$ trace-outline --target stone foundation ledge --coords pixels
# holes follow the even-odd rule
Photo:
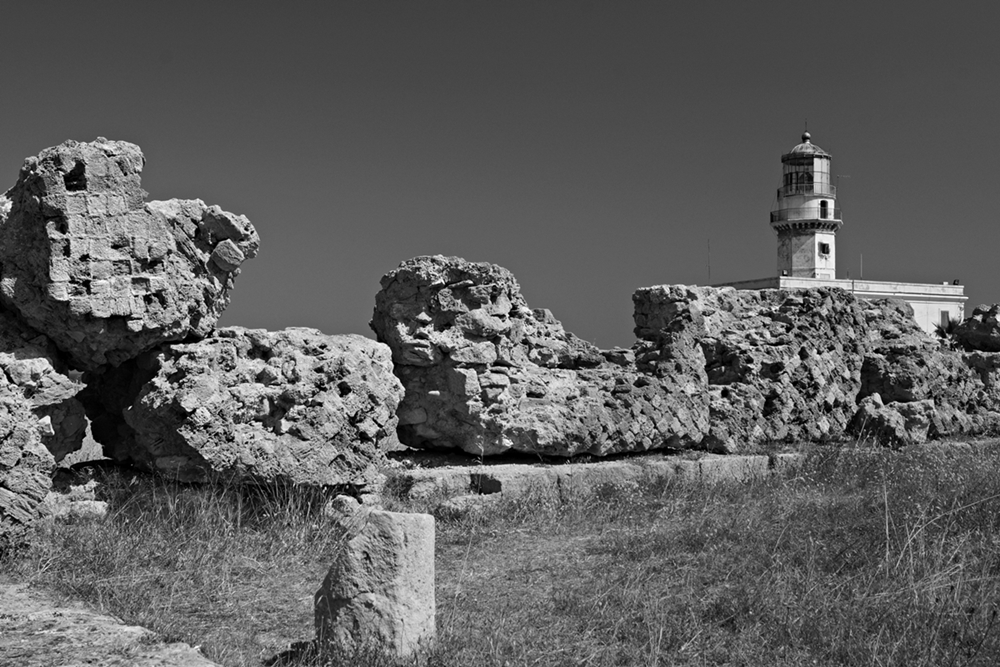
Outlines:
[[[603,487],[636,487],[640,484],[670,479],[699,484],[750,482],[778,473],[785,473],[803,462],[807,453],[790,452],[767,455],[728,455],[706,454],[699,458],[662,457],[550,465],[542,464],[487,464],[471,466],[454,465],[413,469],[394,473],[394,483],[403,490],[402,498],[412,500],[438,500],[446,510],[460,514],[476,508],[483,508],[501,500],[528,498],[542,502],[565,502],[592,495]],[[898,456],[932,457],[947,466],[947,459],[982,456],[1000,448],[1000,438],[963,442],[940,442],[909,446],[894,450],[882,448],[846,448],[838,451],[839,456],[862,457]]]
[[[402,497],[412,500],[434,499],[443,501],[464,496],[482,496],[484,500],[530,498],[539,500],[564,502],[591,495],[603,487],[626,487],[669,479],[677,479],[694,483],[745,482],[764,477],[792,466],[803,458],[799,453],[769,455],[706,455],[699,459],[663,458],[546,465],[542,464],[497,464],[473,466],[448,466],[409,470],[396,473],[394,482],[403,490]],[[466,505],[472,501],[459,501]]]

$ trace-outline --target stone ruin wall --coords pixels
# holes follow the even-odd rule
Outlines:
[[[511,451],[560,457],[685,449],[732,453],[774,443],[839,442],[865,438],[891,445],[917,443],[946,436],[992,434],[1000,430],[1000,400],[994,379],[1000,360],[990,348],[1000,337],[995,308],[979,307],[957,335],[958,350],[924,333],[914,322],[908,304],[888,300],[868,301],[838,289],[738,291],[734,289],[672,285],[641,288],[634,293],[636,343],[629,350],[600,350],[568,333],[548,311],[528,308],[512,275],[495,265],[437,256],[409,259],[383,278],[371,325],[379,339],[392,349],[396,372],[407,390],[400,408],[400,439],[410,447],[456,449],[475,455],[493,455]]]
[[[409,259],[383,277],[371,324],[380,342],[299,328],[276,332],[215,327],[245,261],[257,255],[260,241],[248,219],[196,200],[147,201],[139,179],[146,162],[137,145],[100,138],[90,143],[67,142],[27,159],[15,184],[0,201],[0,430],[0,531],[7,538],[31,524],[54,463],[78,447],[88,418],[108,456],[187,481],[220,477],[326,485],[371,485],[389,449],[399,444],[489,456],[512,452],[562,458],[691,449],[730,453],[778,443],[831,442],[868,438],[893,446],[953,435],[993,434],[1000,429],[998,306],[981,306],[957,329],[953,346],[928,337],[916,326],[905,303],[862,301],[838,289],[747,291],[673,285],[642,288],[634,294],[636,342],[628,349],[601,350],[566,331],[550,311],[528,306],[513,275],[501,266],[439,256]]]
[[[100,138],[88,143],[69,141],[26,159],[15,185],[0,199],[0,523],[0,543],[17,539],[37,517],[57,462],[80,447],[88,418],[106,456],[185,481],[218,478],[327,485],[365,485],[375,481],[387,448],[396,444],[396,408],[403,390],[392,372],[388,348],[358,336],[329,336],[315,330],[293,329],[277,332],[214,328],[244,263],[258,253],[259,237],[248,219],[196,200],[147,201],[139,179],[146,162],[138,145]]]

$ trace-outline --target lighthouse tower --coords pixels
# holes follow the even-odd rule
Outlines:
[[[783,182],[777,193],[777,208],[771,212],[771,226],[778,235],[778,276],[836,279],[835,234],[842,224],[839,210],[836,206],[836,188],[830,184],[831,155],[812,143],[810,134],[806,131],[802,136],[802,142],[782,156]]]
[[[727,282],[715,286],[730,286],[742,290],[796,290],[829,287],[846,290],[863,299],[897,299],[905,301],[912,307],[916,324],[932,335],[938,325],[946,327],[951,321],[964,319],[965,288],[955,279],[941,283],[890,282],[836,277],[835,237],[842,224],[840,212],[836,205],[836,188],[830,184],[831,155],[811,143],[811,136],[807,132],[802,135],[802,142],[782,157],[783,181],[777,192],[777,204],[771,215],[771,225],[778,237],[778,273],[765,278]]]

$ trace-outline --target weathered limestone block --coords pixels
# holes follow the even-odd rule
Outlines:
[[[83,406],[75,397],[83,387],[79,373],[66,368],[50,339],[24,326],[10,313],[0,310],[0,369],[21,395],[40,423],[41,440],[59,463],[70,452],[78,450],[81,446],[86,427],[86,421]]]
[[[0,383],[0,549],[15,545],[21,540],[27,530],[39,516],[39,507],[45,498],[51,486],[51,474],[55,463],[52,456],[41,442],[38,426],[38,419],[32,413],[18,388],[2,379]]]
[[[163,342],[182,339],[190,334],[207,335],[228,303],[228,295],[243,260],[256,256],[259,240],[248,220],[197,200],[146,201],[139,179],[145,160],[137,145],[100,138],[91,144],[68,141],[26,160],[17,182],[6,194],[11,206],[0,225],[0,298],[32,327],[47,334],[78,368],[87,370],[119,364]]]
[[[972,315],[957,326],[952,335],[958,344],[968,351],[1000,352],[1000,309],[1000,304],[985,305],[981,304],[974,309]]]
[[[380,339],[392,348],[395,371],[407,391],[399,409],[401,442],[412,447],[456,448],[475,455],[496,455],[510,450],[557,456],[571,456],[582,453],[601,455],[661,448],[687,448],[698,444],[708,427],[708,401],[698,369],[700,350],[687,350],[696,361],[690,374],[675,371],[675,367],[689,368],[691,362],[678,356],[682,346],[665,355],[647,345],[638,352],[616,350],[605,353],[565,331],[549,311],[528,308],[511,273],[500,266],[436,256],[411,259],[383,277],[371,325]],[[645,372],[635,366],[640,351],[645,368],[660,366],[660,372]]]
[[[315,329],[293,328],[273,332],[235,327],[219,329],[200,342],[168,345],[137,360],[138,372],[111,372],[107,382],[94,384],[105,409],[125,406],[121,421],[95,423],[94,437],[104,441],[106,454],[184,480],[199,480],[215,473],[256,480],[277,480],[313,485],[371,484],[388,446],[396,444],[396,409],[403,392],[393,373],[389,349],[358,335],[328,336]]]
[[[411,658],[432,646],[435,637],[434,538],[434,520],[432,516],[359,509],[361,521],[351,520],[353,533],[336,558],[315,598],[315,621],[318,642],[329,650],[349,656],[363,650],[375,650],[399,658]]]

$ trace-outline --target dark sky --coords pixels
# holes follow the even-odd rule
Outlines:
[[[139,143],[148,159],[142,182],[152,199],[197,198],[249,217],[262,237],[261,254],[245,265],[221,324],[257,327],[313,326],[329,333],[370,333],[367,326],[380,277],[404,260],[421,254],[444,254],[500,264],[514,272],[531,307],[549,307],[569,330],[604,347],[632,344],[631,294],[637,287],[668,283],[704,284],[714,282],[775,275],[776,239],[767,222],[781,176],[780,156],[798,142],[806,118],[815,143],[832,154],[845,225],[838,235],[838,277],[858,277],[862,253],[865,279],[934,282],[961,279],[972,306],[1000,300],[997,275],[1000,120],[1000,2],[512,2],[49,2],[34,0],[5,6],[0,30],[3,76],[1,168],[12,186],[24,158],[67,139],[88,141],[100,136]]]

